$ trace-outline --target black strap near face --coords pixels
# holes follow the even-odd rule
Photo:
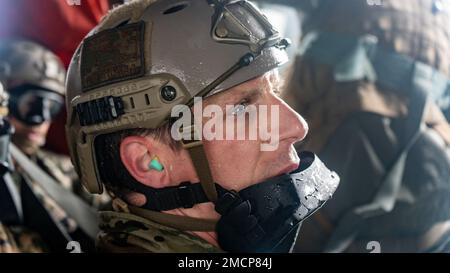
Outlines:
[[[145,204],[140,208],[143,208],[155,211],[164,211],[179,208],[191,208],[196,204],[210,202],[204,192],[200,183],[193,184],[189,182],[182,182],[179,186],[162,188],[163,189],[156,189],[145,186],[137,182],[132,182],[129,189],[145,195],[147,200]]]
[[[290,246],[286,244],[285,239],[292,239],[296,234],[297,227],[299,223],[293,215],[299,205],[299,201],[294,194],[296,191],[291,181],[290,175],[282,175],[251,186],[238,192],[232,191],[226,191],[222,196],[219,192],[220,197],[215,205],[215,209],[221,216],[218,222],[216,231],[219,239],[219,244],[224,250],[232,252],[286,252]],[[272,198],[267,198],[270,194]]]
[[[141,208],[156,211],[163,211],[181,208],[192,208],[194,205],[202,203],[210,202],[202,187],[201,183],[196,183],[184,182],[177,186],[169,187],[158,189],[148,187],[136,181],[129,181],[126,183],[129,190],[140,193],[146,196],[147,202],[139,208]],[[217,191],[219,197],[229,191],[227,191],[219,185],[215,184]]]

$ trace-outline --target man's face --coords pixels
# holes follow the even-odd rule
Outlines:
[[[27,154],[33,154],[38,148],[42,147],[45,143],[47,134],[50,126],[50,122],[46,121],[38,125],[32,126],[25,124],[18,120],[13,117],[10,117],[10,123],[14,126],[15,132],[13,136],[13,141],[18,147],[20,149]]]
[[[304,119],[289,107],[277,94],[278,80],[271,72],[263,76],[249,81],[196,103],[192,108],[196,121],[198,116],[207,117],[199,120],[203,122],[203,144],[212,174],[215,182],[227,189],[239,191],[243,189],[272,177],[295,170],[300,162],[293,144],[303,139],[307,135],[308,127]],[[155,188],[163,188],[169,186],[176,186],[185,181],[198,182],[198,176],[187,150],[175,151],[168,146],[157,141],[151,136],[144,137],[136,136],[131,136],[124,139],[121,144],[121,159],[129,172],[135,179],[145,185]],[[267,127],[271,133],[271,138],[266,138],[258,132],[254,139],[249,139],[248,134],[242,139],[230,139],[225,136],[222,140],[208,138],[208,124],[213,121],[218,125],[223,126],[225,135],[228,127],[225,120],[230,116],[235,118],[231,120],[237,137],[237,128],[243,125],[245,131]],[[193,209],[185,209],[183,213],[189,216],[207,219],[216,219],[220,217],[210,202],[196,205]],[[130,193],[125,199],[132,204],[139,206],[145,204],[146,198],[140,193]],[[161,172],[147,168],[153,155],[158,155],[165,170]],[[211,115],[207,114],[209,106],[213,106],[224,114],[218,115]],[[266,114],[258,110],[261,105],[269,109]],[[202,112],[197,116],[195,109],[201,104]],[[278,114],[273,120],[270,116],[274,113]],[[277,126],[278,130],[270,130]],[[253,112],[257,113],[251,118]],[[247,107],[251,110],[246,112]]]
[[[235,118],[231,121],[234,125],[235,137],[238,133],[238,127],[243,125],[245,119],[244,127],[246,132],[244,139],[229,139],[225,137],[221,140],[214,139],[209,141],[205,140],[203,142],[214,180],[227,189],[240,190],[269,178],[297,169],[300,161],[294,148],[293,144],[303,139],[307,135],[308,127],[304,119],[287,105],[278,95],[279,78],[273,73],[268,73],[263,76],[252,80],[206,99],[203,104],[204,110],[210,105],[217,105],[223,109],[223,116],[214,116],[210,118],[203,118],[203,126],[214,119],[222,119],[225,125],[226,116]],[[258,133],[250,139],[250,130]],[[230,127],[224,125],[224,134]],[[267,112],[260,111],[266,106]],[[234,106],[227,110],[227,105]],[[270,132],[270,138],[267,137],[267,132]],[[240,120],[239,115],[244,115]],[[202,130],[205,134],[205,126]],[[266,132],[265,136],[260,132]]]
[[[12,138],[13,142],[24,152],[28,154],[33,154],[39,148],[45,144],[47,134],[52,120],[60,111],[63,104],[63,97],[55,91],[48,90],[40,87],[24,83],[20,83],[15,87],[11,89],[15,91],[10,92],[9,109],[9,118],[16,131]]]

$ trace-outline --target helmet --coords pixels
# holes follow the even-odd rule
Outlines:
[[[27,41],[12,40],[0,43],[0,58],[2,79],[6,85],[10,96],[9,109],[10,107],[10,114],[25,124],[32,126],[51,120],[60,112],[64,102],[63,98],[65,89],[64,83],[65,77],[65,68],[57,56],[47,49],[33,42]]]
[[[285,49],[289,43],[281,38],[264,16],[249,2],[242,0],[195,0],[190,1],[174,0],[157,1],[153,0],[138,0],[123,5],[115,9],[83,40],[72,59],[69,69],[66,88],[67,94],[68,119],[66,127],[71,157],[85,187],[92,193],[100,193],[102,189],[102,180],[98,172],[94,149],[94,140],[97,136],[126,129],[141,128],[158,128],[167,122],[173,107],[177,105],[192,105],[194,97],[207,97],[259,76],[281,65],[287,61]],[[215,191],[201,142],[182,143],[190,153],[204,190],[211,201],[215,198]]]
[[[58,93],[63,96],[65,89],[64,83],[65,79],[65,69],[59,58],[49,50],[40,45],[30,41],[18,40],[0,41],[0,61],[2,64],[2,70],[6,74],[3,79],[7,89],[10,90],[19,85],[31,85]]]

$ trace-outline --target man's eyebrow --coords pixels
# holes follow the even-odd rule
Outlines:
[[[230,97],[225,100],[220,101],[216,101],[216,103],[223,106],[224,107],[227,105],[233,105],[237,104],[244,99],[246,99],[249,101],[254,101],[261,97],[264,92],[262,88],[260,87],[253,87],[255,88],[245,90],[241,90],[237,91],[234,95]]]
[[[274,94],[278,96],[281,96],[282,94],[282,92],[278,86],[274,86],[273,89],[272,88]]]

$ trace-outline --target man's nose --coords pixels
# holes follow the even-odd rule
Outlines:
[[[308,125],[304,118],[300,114],[295,111],[284,101],[280,98],[276,98],[278,101],[280,116],[279,121],[280,119],[279,129],[280,127],[280,141],[287,140],[292,141],[292,144],[303,140],[306,136],[308,132]]]

